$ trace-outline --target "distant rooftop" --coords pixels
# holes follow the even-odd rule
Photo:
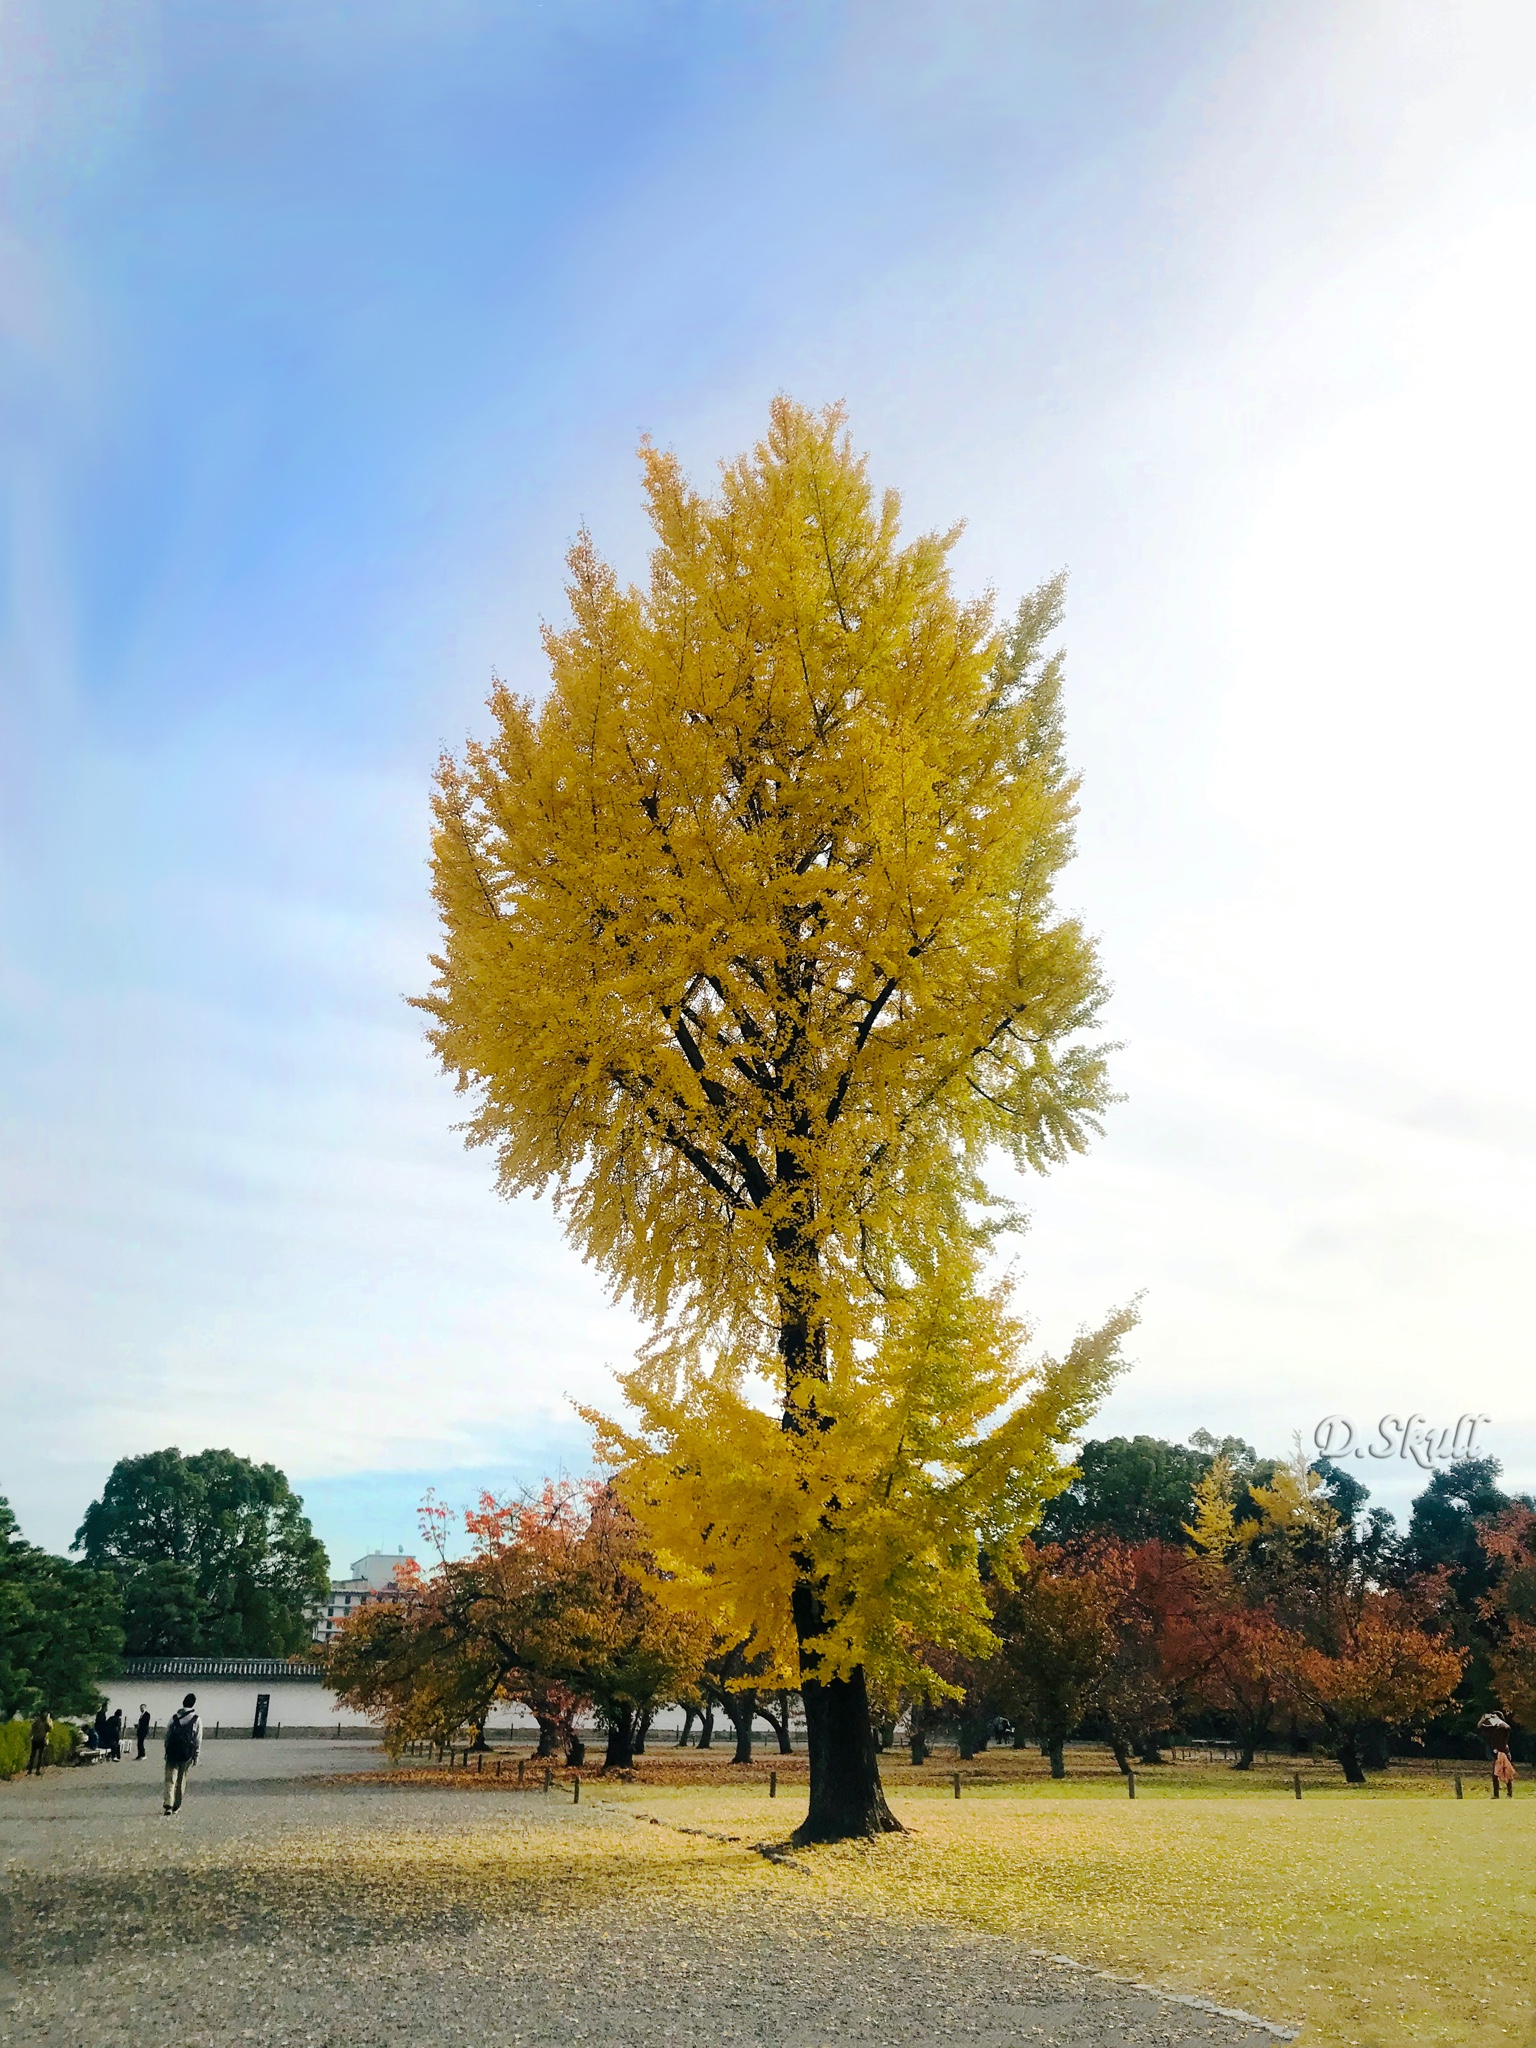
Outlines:
[[[373,1589],[382,1589],[394,1580],[400,1567],[415,1562],[407,1553],[370,1553],[352,1563],[351,1578],[364,1581]]]

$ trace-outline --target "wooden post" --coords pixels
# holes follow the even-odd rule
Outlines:
[[[1128,1795],[1131,1800],[1136,1799],[1136,1773],[1130,1770],[1127,1774]]]
[[[1454,1775],[1454,1783],[1455,1797],[1459,1800],[1464,1797],[1462,1776],[1459,1773]]]
[[[961,1780],[959,1771],[956,1771],[952,1774],[953,1778],[953,1796],[957,1801],[961,1796]]]
[[[524,1784],[525,1765],[526,1760],[521,1758],[518,1761],[518,1769],[517,1773],[519,1788]]]
[[[573,1785],[573,1804],[579,1804],[581,1789],[581,1783],[579,1775],[574,1778]]]
[[[545,1794],[549,1792],[552,1786],[553,1780],[553,1771],[551,1767],[546,1766],[544,1777],[544,1788]]]
[[[769,1798],[776,1798],[777,1776],[776,1770],[771,1769],[769,1776]]]
[[[476,1751],[476,1762],[477,1774],[483,1774],[484,1755],[484,1751]]]
[[[1300,1771],[1293,1773],[1294,1796],[1299,1801],[1302,1797],[1302,1787]]]

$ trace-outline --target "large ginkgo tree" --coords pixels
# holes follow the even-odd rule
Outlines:
[[[880,1789],[868,1685],[929,1684],[922,1646],[990,1647],[981,1559],[998,1575],[1071,1467],[1057,1454],[1105,1389],[1128,1315],[1079,1340],[1061,1361],[1022,1362],[1026,1332],[982,1267],[1011,1211],[991,1200],[984,1172],[990,1154],[1041,1170],[1083,1146],[1107,1098],[1103,1051],[1092,1039],[1104,991],[1092,943],[1052,894],[1071,847],[1076,786],[1062,755],[1057,583],[1042,586],[1000,627],[988,598],[961,600],[950,582],[952,534],[901,539],[895,494],[876,495],[835,409],[816,415],[780,398],[765,439],[701,496],[668,454],[641,450],[655,545],[645,589],[623,588],[584,534],[570,553],[570,625],[545,634],[552,686],[538,703],[496,687],[490,737],[439,766],[433,861],[444,940],[427,1009],[436,1053],[472,1099],[468,1137],[494,1149],[502,1191],[551,1193],[573,1240],[656,1329],[600,1439],[674,1597],[752,1651],[757,1684],[798,1684],[805,1700],[812,1788],[802,1839],[828,1839],[895,1826]]]

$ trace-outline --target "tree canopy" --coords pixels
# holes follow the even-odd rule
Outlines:
[[[750,1642],[788,1682],[802,1681],[812,1750],[812,1830],[893,1825],[878,1795],[864,1668],[909,1669],[915,1636],[989,1640],[976,1556],[984,1541],[1000,1567],[1062,1477],[1055,1446],[1082,1424],[1111,1375],[1124,1315],[1032,1374],[1018,1362],[1025,1331],[978,1268],[1000,1222],[982,1170],[989,1152],[1041,1169],[1083,1147],[1109,1095],[1095,1027],[1105,991],[1091,942],[1052,894],[1071,847],[1076,785],[1063,756],[1059,580],[1042,586],[1000,627],[988,598],[961,600],[950,586],[951,533],[902,541],[895,493],[877,497],[834,409],[816,416],[780,398],[763,442],[724,469],[714,499],[692,490],[672,456],[642,451],[655,545],[646,589],[624,589],[584,535],[569,554],[571,625],[545,635],[553,685],[541,705],[497,685],[491,738],[439,767],[433,873],[444,938],[426,1008],[437,1055],[472,1099],[468,1138],[493,1150],[503,1192],[552,1192],[574,1240],[659,1332],[625,1389],[642,1425],[604,1434],[623,1492],[680,1595],[704,1605],[723,1639]],[[842,1818],[820,1760],[838,1754]]]
[[[312,1638],[312,1611],[327,1595],[329,1580],[326,1556],[284,1474],[271,1464],[256,1464],[228,1450],[208,1450],[186,1456],[173,1447],[116,1463],[98,1500],[90,1505],[73,1542],[89,1566],[112,1573],[121,1590],[129,1655],[286,1656],[304,1648]]]
[[[49,1554],[21,1539],[11,1506],[0,1497],[0,1720],[45,1708],[60,1715],[91,1712],[100,1701],[99,1680],[111,1674],[124,1644],[116,1587],[109,1575]]]
[[[1041,1528],[1041,1539],[1064,1543],[1092,1532],[1114,1536],[1131,1544],[1154,1539],[1181,1544],[1199,1482],[1208,1470],[1213,1454],[1188,1445],[1141,1435],[1083,1442],[1077,1454],[1077,1475],[1070,1486],[1049,1503]]]

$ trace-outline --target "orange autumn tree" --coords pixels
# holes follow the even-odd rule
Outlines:
[[[540,704],[496,686],[491,736],[439,768],[433,869],[444,940],[427,1009],[435,1051],[470,1099],[469,1140],[492,1148],[503,1193],[551,1193],[573,1240],[658,1332],[624,1385],[634,1424],[601,1426],[600,1441],[674,1591],[727,1642],[749,1644],[765,1683],[801,1687],[812,1769],[805,1837],[831,1839],[895,1826],[880,1789],[868,1683],[928,1682],[915,1643],[991,1648],[978,1546],[1003,1570],[1046,1498],[1070,1475],[1057,1456],[1107,1385],[1125,1315],[1033,1371],[1020,1362],[1025,1331],[979,1268],[1000,1223],[982,1171],[993,1151],[1040,1170],[1084,1146],[1107,1096],[1102,1053],[1089,1039],[1104,993],[1092,944],[1052,894],[1071,847],[1076,787],[1062,755],[1057,583],[1035,592],[1006,626],[950,585],[952,534],[901,538],[895,494],[876,495],[835,410],[818,415],[778,399],[763,443],[724,469],[715,498],[691,490],[673,457],[642,451],[655,544],[646,588],[623,588],[585,535],[570,554],[570,625],[545,635],[552,685]]]
[[[1365,1783],[1366,1740],[1379,1731],[1423,1722],[1445,1706],[1460,1680],[1466,1658],[1436,1626],[1446,1587],[1433,1573],[1402,1589],[1377,1584],[1350,1520],[1334,1506],[1323,1475],[1311,1467],[1298,1442],[1294,1459],[1276,1468],[1268,1484],[1247,1488],[1259,1517],[1236,1521],[1232,1468],[1217,1458],[1195,1493],[1195,1518],[1187,1532],[1213,1595],[1221,1573],[1229,1573],[1249,1606],[1266,1619],[1243,1628],[1230,1618],[1220,1639],[1222,1655],[1210,1668],[1218,1691],[1227,1688],[1234,1708],[1256,1710],[1270,1693],[1322,1734],[1350,1784]]]
[[[1528,1729],[1536,1728],[1536,1512],[1520,1503],[1479,1528],[1479,1541],[1497,1575],[1492,1589],[1479,1603],[1480,1614],[1494,1635],[1490,1661],[1495,1694],[1504,1712]]]
[[[486,1493],[463,1520],[471,1548],[462,1556],[448,1555],[446,1509],[429,1500],[423,1512],[424,1532],[439,1551],[434,1570],[409,1576],[401,1602],[365,1609],[336,1637],[327,1663],[341,1698],[380,1717],[391,1748],[421,1736],[445,1745],[463,1725],[479,1729],[496,1701],[516,1701],[532,1710],[540,1726],[540,1755],[564,1747],[571,1762],[581,1761],[573,1717],[589,1704],[607,1735],[606,1765],[629,1764],[638,1725],[657,1704],[693,1687],[709,1645],[704,1627],[656,1598],[657,1575],[636,1523],[609,1487],[549,1481],[535,1497],[506,1501]]]

